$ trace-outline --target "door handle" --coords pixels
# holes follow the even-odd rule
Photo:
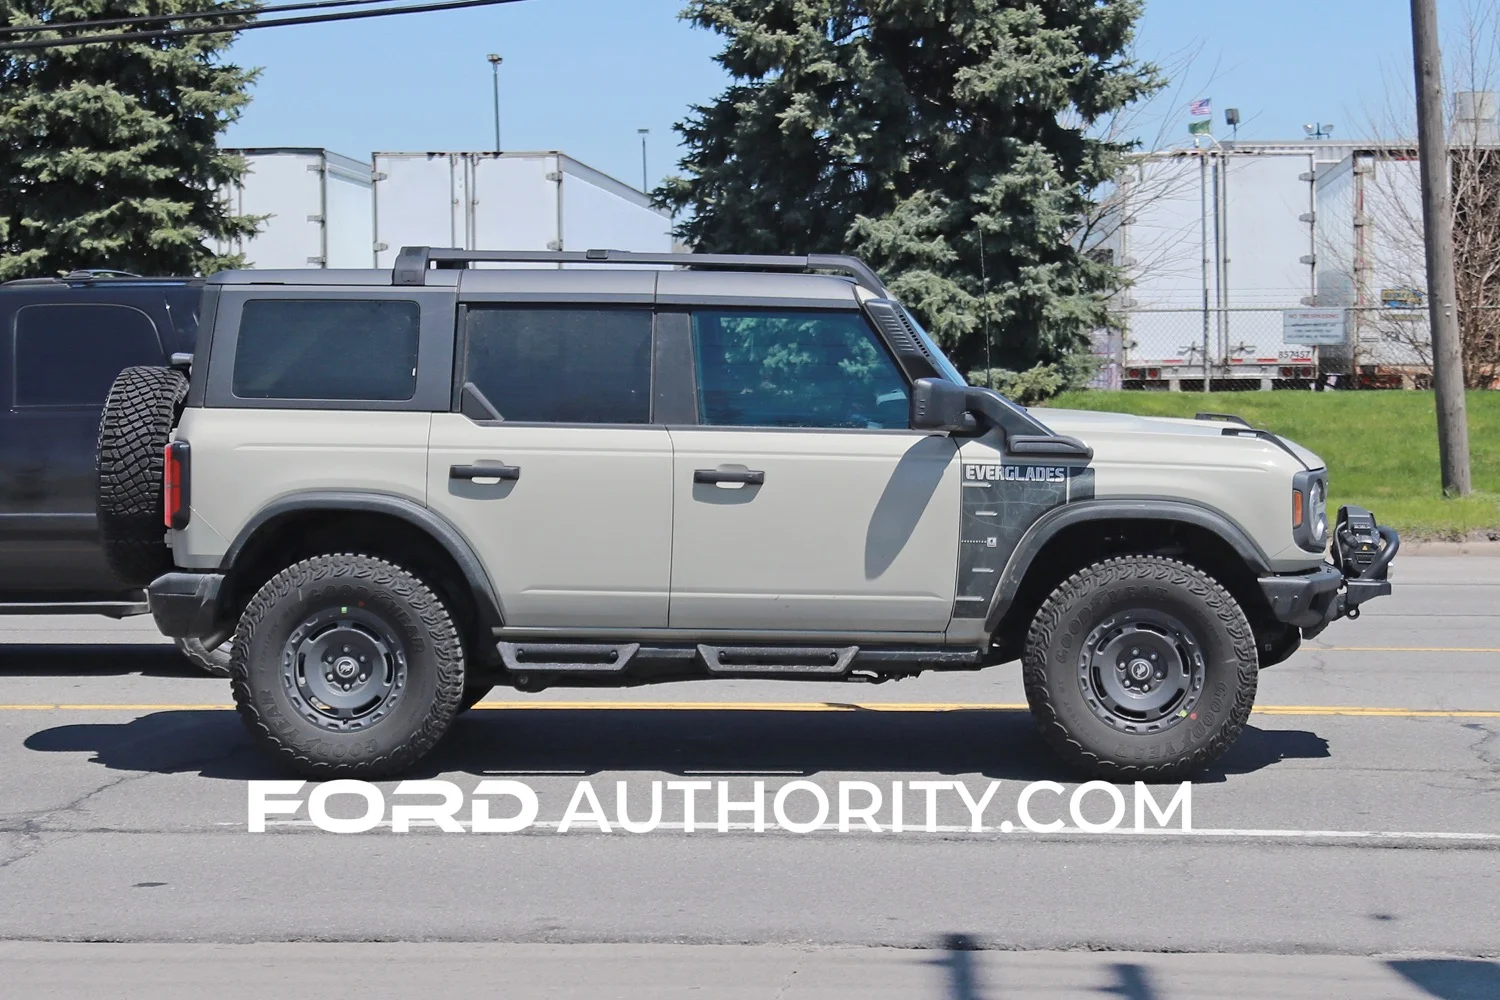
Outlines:
[[[762,485],[765,480],[765,472],[758,470],[737,470],[699,469],[694,472],[694,482],[700,484],[727,484]]]
[[[515,481],[519,479],[521,471],[520,466],[496,465],[452,465],[449,474],[451,480],[497,479],[503,481]]]

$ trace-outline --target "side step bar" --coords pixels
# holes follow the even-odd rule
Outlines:
[[[933,669],[954,670],[978,669],[985,660],[977,649],[891,648],[848,646],[720,646],[705,644],[670,646],[644,646],[640,643],[569,643],[533,640],[496,642],[496,647],[507,673],[554,678],[543,683],[569,683],[566,678],[576,678],[579,683],[606,682],[612,677],[630,683],[698,676],[802,680],[865,680],[888,679]]]
[[[698,644],[697,651],[709,674],[716,676],[759,677],[795,676],[800,677],[844,677],[859,651],[859,646],[835,647],[721,647]]]
[[[622,673],[641,648],[639,643],[617,644],[579,644],[498,642],[497,647],[505,667],[514,672],[613,674]]]

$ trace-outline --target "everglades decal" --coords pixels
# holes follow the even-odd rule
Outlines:
[[[1025,466],[994,464],[972,463],[964,465],[965,481],[1047,482],[1052,483],[1064,482],[1068,477],[1069,470],[1063,467]]]
[[[1008,559],[1030,527],[1046,513],[1068,502],[1094,498],[1094,471],[1086,466],[1036,465],[998,462],[963,462],[962,493],[962,528],[955,618],[985,618]]]

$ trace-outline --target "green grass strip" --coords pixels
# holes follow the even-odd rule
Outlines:
[[[1371,509],[1380,521],[1414,537],[1445,538],[1500,537],[1500,392],[1469,392],[1467,400],[1474,495],[1460,499],[1444,498],[1441,488],[1433,393],[1404,391],[1283,391],[1203,394],[1199,393],[1081,391],[1066,393],[1046,405],[1053,407],[1122,412],[1147,416],[1191,417],[1201,411],[1232,413],[1301,444],[1319,454],[1330,468],[1330,510],[1348,502]]]

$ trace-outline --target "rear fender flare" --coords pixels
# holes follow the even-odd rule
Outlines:
[[[312,511],[341,511],[382,514],[398,518],[418,528],[448,553],[463,575],[479,612],[481,626],[487,628],[501,627],[504,622],[503,608],[484,564],[467,540],[449,521],[416,501],[399,495],[345,491],[308,491],[278,498],[259,510],[243,527],[221,559],[219,571],[229,574],[242,553],[263,529],[285,516]]]

